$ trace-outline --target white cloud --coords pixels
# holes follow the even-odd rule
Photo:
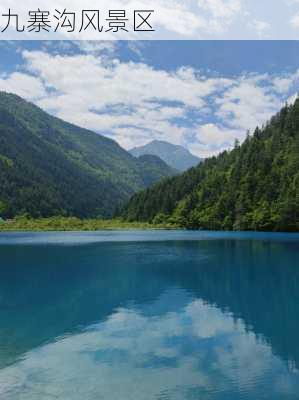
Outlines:
[[[71,43],[75,44],[82,51],[88,54],[99,55],[103,55],[106,51],[109,55],[113,54],[116,50],[118,45],[118,41],[76,41]],[[64,41],[59,43],[69,43]]]
[[[290,22],[291,22],[292,27],[297,28],[299,28],[299,14],[297,14],[292,17]]]
[[[296,83],[298,83],[299,79],[299,69],[292,74],[284,75],[276,77],[272,80],[272,83],[274,88],[278,93],[285,94],[289,92],[292,88],[292,87],[296,87]]]
[[[269,81],[266,87],[263,83],[265,77],[242,77],[236,84],[227,90],[221,99],[217,100],[219,107],[217,114],[221,119],[224,119],[231,128],[242,129],[244,132],[249,129],[253,129],[258,125],[265,123],[272,115],[278,111],[281,105],[281,101],[274,93],[269,90]],[[268,78],[271,82],[271,78]]]
[[[242,1],[240,0],[198,0],[198,3],[199,7],[205,10],[209,11],[214,18],[225,18],[229,19],[236,16],[237,15],[241,12],[242,8]]]
[[[292,16],[290,20],[290,24],[292,28],[297,29],[299,28],[299,12],[292,12]],[[299,5],[299,0],[285,0],[285,2],[287,6],[291,6],[293,8],[292,6],[294,6],[297,8],[296,6]]]
[[[42,83],[40,79],[29,75],[24,73],[15,72],[8,76],[4,76],[0,77],[0,90],[8,92],[14,93],[28,100],[34,101],[45,96],[46,92]]]
[[[89,43],[79,45],[84,52],[55,54],[45,51],[23,51],[24,64],[21,72],[16,72],[0,77],[0,89],[16,93],[27,99],[31,100],[47,111],[65,120],[112,137],[126,148],[142,145],[154,139],[165,140],[188,147],[191,151],[202,157],[213,155],[233,145],[235,137],[242,141],[248,129],[252,130],[257,126],[266,122],[298,88],[299,72],[272,75],[244,74],[234,77],[206,75],[189,67],[182,67],[174,71],[156,69],[144,63],[130,62],[120,62],[117,58],[117,45]]]
[[[168,139],[176,143],[183,143],[187,129],[174,123],[172,119],[185,117],[189,109],[194,108],[199,109],[204,106],[206,97],[230,85],[232,81],[222,78],[213,78],[207,79],[197,75],[191,68],[182,68],[172,73],[161,70],[156,70],[145,64],[137,63],[121,63],[116,60],[108,61],[92,55],[61,56],[38,52],[27,52],[23,52],[29,71],[37,75],[43,81],[45,86],[56,91],[50,96],[46,96],[38,102],[41,107],[52,112],[64,119],[88,128],[102,132],[109,131],[114,133],[114,137],[125,147],[130,147],[140,143],[149,141],[151,137]]]
[[[245,131],[237,129],[229,129],[219,125],[213,123],[209,123],[198,127],[196,134],[196,141],[192,145],[192,151],[196,153],[201,155],[201,157],[208,157],[212,155],[217,154],[225,150],[231,149],[236,139],[243,140],[245,136]]]
[[[263,38],[267,38],[269,30],[270,30],[271,26],[268,22],[261,20],[254,19],[249,23],[249,27],[255,31],[260,39]]]
[[[296,100],[298,97],[298,93],[296,93],[292,95],[287,99],[287,103],[290,104],[294,104]]]

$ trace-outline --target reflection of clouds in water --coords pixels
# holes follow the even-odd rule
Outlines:
[[[199,300],[195,300],[177,312],[172,312],[159,316],[146,316],[136,311],[125,309],[119,309],[105,321],[79,334],[67,337],[27,353],[24,359],[0,371],[0,397],[9,400],[35,400],[56,398],[65,400],[100,399],[131,399],[138,400],[159,398],[168,399],[177,399],[188,398],[194,391],[198,396],[207,394],[211,399],[222,391],[242,392],[245,399],[260,394],[257,389],[271,391],[273,397],[294,392],[299,390],[299,376],[289,372],[279,358],[272,355],[270,347],[258,341],[252,333],[247,333],[242,322]]]

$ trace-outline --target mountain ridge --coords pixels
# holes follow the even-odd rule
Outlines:
[[[166,141],[158,140],[154,140],[141,147],[135,147],[129,151],[134,157],[139,157],[143,155],[155,155],[159,157],[171,167],[177,170],[182,172],[190,168],[199,164],[203,160],[192,154],[188,149],[181,146],[170,143]]]
[[[208,158],[201,164],[180,175],[165,180],[144,191],[133,196],[122,212],[123,217],[128,220],[159,223],[172,223],[191,229],[226,230],[281,231],[299,232],[299,97],[292,106],[287,105],[261,129],[257,127],[252,135],[248,135],[242,145],[236,144],[234,149],[230,151],[225,151],[216,157]]]
[[[111,216],[132,194],[164,177],[173,175],[173,170],[164,163],[153,167],[153,163],[146,163],[135,158],[114,141],[99,134],[64,121],[48,114],[37,106],[13,94],[0,91],[0,215],[11,218],[16,215],[27,213],[31,216],[73,215],[78,217]]]

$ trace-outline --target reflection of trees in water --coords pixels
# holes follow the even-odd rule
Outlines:
[[[247,241],[226,241],[151,243],[121,243],[68,247],[59,246],[5,247],[1,248],[0,300],[0,367],[12,362],[22,353],[62,335],[75,332],[95,322],[105,319],[118,307],[135,306],[144,311],[157,315],[186,305],[186,298],[167,298],[161,309],[154,302],[164,293],[174,287],[182,288],[193,297],[201,298],[225,311],[229,310],[237,318],[242,318],[247,327],[270,344],[273,351],[285,360],[293,361],[299,368],[299,348],[296,335],[299,330],[298,312],[299,302],[299,252],[296,243],[274,243]]]
[[[293,361],[299,369],[299,348],[298,343],[299,321],[299,251],[298,244],[285,243],[247,242],[222,241],[213,243],[209,242],[200,243],[200,249],[214,254],[214,262],[208,262],[198,269],[196,279],[186,282],[184,276],[180,276],[182,284],[195,292],[200,297],[211,303],[215,304],[224,311],[231,311],[235,318],[241,318],[247,327],[270,344],[273,352],[277,354],[285,360]]]

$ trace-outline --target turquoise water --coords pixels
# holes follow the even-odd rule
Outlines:
[[[205,400],[299,400],[299,235],[274,234],[147,231],[143,232],[52,233],[18,233],[0,234],[0,399],[7,400],[168,400],[194,399]]]

